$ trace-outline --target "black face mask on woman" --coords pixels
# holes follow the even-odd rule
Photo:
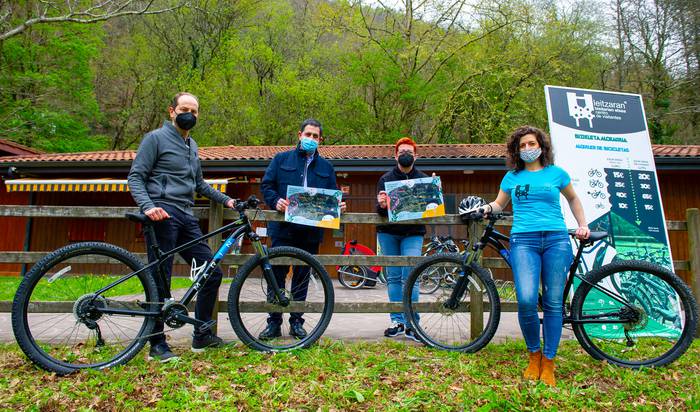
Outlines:
[[[176,115],[175,121],[178,127],[183,130],[190,130],[195,126],[197,117],[190,112],[186,112]]]
[[[398,163],[403,167],[409,167],[414,163],[414,159],[413,155],[406,153],[402,154],[398,157]]]

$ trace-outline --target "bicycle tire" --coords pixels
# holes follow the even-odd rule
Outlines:
[[[475,336],[468,337],[468,341],[463,340],[462,336],[471,335],[471,330],[467,332],[460,330],[458,335],[454,330],[447,330],[450,326],[459,328],[463,327],[471,329],[472,320],[471,312],[460,312],[446,308],[441,305],[452,293],[453,287],[445,287],[440,289],[432,295],[421,295],[431,300],[441,312],[423,312],[421,321],[420,302],[412,302],[410,291],[414,288],[421,274],[433,266],[442,267],[446,265],[453,265],[460,270],[455,273],[462,273],[463,256],[456,254],[445,254],[430,257],[414,268],[409,275],[404,290],[403,308],[405,316],[409,325],[423,342],[432,347],[445,350],[472,353],[481,349],[493,338],[500,320],[500,301],[497,289],[488,271],[477,264],[472,262],[471,270],[470,290],[479,293],[488,298],[487,306],[482,308],[482,316],[483,329]],[[449,322],[438,318],[438,326],[426,326],[437,314],[443,315]],[[488,321],[484,323],[483,318],[484,314],[488,314]],[[465,299],[471,293],[465,293]],[[449,340],[456,339],[455,343]]]
[[[338,277],[339,283],[345,287],[352,289],[358,289],[363,287],[366,282],[367,272],[364,267],[355,265],[347,265],[341,267],[338,272]],[[349,275],[348,272],[359,273],[360,276]]]
[[[80,275],[63,277],[63,273],[72,271],[74,266],[79,267],[81,258],[85,261],[102,262],[94,259],[105,259],[105,266],[115,271],[115,266],[123,271],[133,272],[143,268],[143,263],[130,252],[111,244],[95,242],[82,242],[59,248],[38,261],[24,277],[17,290],[12,307],[12,324],[15,337],[21,349],[30,360],[43,369],[64,375],[83,369],[102,369],[124,364],[133,358],[143,347],[146,341],[144,337],[151,333],[155,318],[144,316],[140,321],[123,315],[105,314],[96,315],[97,330],[87,326],[90,320],[80,320],[78,313],[85,313],[79,310],[81,298],[99,289],[92,284],[101,280],[104,286],[112,281],[112,277],[97,278],[95,274]],[[144,271],[121,284],[144,289],[135,293],[147,302],[158,302],[157,287],[150,273]],[[126,336],[132,330],[137,334],[132,338],[126,337],[123,349],[108,359],[98,362],[79,362],[89,355],[100,356],[110,356],[109,351],[102,348],[110,338],[118,343],[122,334]],[[146,308],[134,300],[131,293],[127,297],[103,295],[98,299],[101,305],[119,301],[118,308],[137,307],[147,310],[155,310],[150,305]],[[73,307],[73,312],[42,312],[38,307],[44,305],[50,309],[52,303]],[[61,319],[71,321],[70,314],[76,322],[67,337],[64,329],[56,328]],[[58,302],[44,302],[42,297],[48,293],[60,293],[63,300]],[[70,344],[69,340],[73,338],[82,341],[86,333],[85,342],[62,346],[53,344],[60,337],[60,344]],[[39,326],[43,324],[54,329],[39,332]],[[57,270],[49,278],[43,279],[53,270]],[[103,330],[93,336],[90,331]],[[53,352],[61,355],[64,359],[58,359]],[[46,336],[47,332],[57,335],[53,337]]]
[[[687,350],[693,339],[697,326],[697,304],[689,288],[678,276],[661,266],[644,261],[634,260],[612,262],[588,273],[575,292],[572,304],[572,316],[574,321],[584,320],[584,316],[596,316],[596,312],[611,311],[617,301],[620,310],[623,306],[618,299],[611,298],[607,301],[610,308],[594,306],[607,303],[605,299],[601,300],[600,292],[592,286],[607,287],[610,278],[629,272],[646,275],[657,284],[668,285],[678,296],[679,317],[683,318],[680,333],[676,342],[669,341],[679,332],[667,327],[660,332],[651,329],[665,326],[663,319],[660,323],[649,310],[654,306],[641,300],[648,298],[654,291],[646,290],[641,293],[633,288],[641,288],[640,282],[629,282],[629,288],[619,293],[633,307],[636,321],[621,321],[619,326],[615,324],[609,324],[597,329],[591,324],[573,323],[573,330],[577,339],[581,345],[593,358],[607,361],[618,366],[636,369],[643,367],[657,367],[669,364],[678,358]],[[651,350],[662,350],[661,354],[650,354]],[[664,293],[664,298],[671,302],[671,296]],[[650,350],[643,346],[648,340]],[[606,333],[613,336],[602,336]],[[631,359],[623,358],[628,355]]]
[[[262,326],[267,326],[267,311],[254,308],[259,304],[276,305],[267,301],[267,288],[265,279],[262,275],[262,257],[257,255],[248,260],[240,269],[233,280],[229,293],[228,302],[228,313],[234,332],[243,343],[256,350],[267,352],[278,352],[309,347],[319,339],[325,331],[332,317],[334,301],[333,283],[324,267],[309,253],[300,249],[292,247],[278,247],[268,249],[268,256],[270,263],[274,266],[275,259],[291,258],[304,262],[319,277],[321,289],[316,285],[315,295],[311,298],[307,295],[305,302],[312,302],[321,307],[319,319],[315,319],[312,329],[302,340],[291,337],[287,338],[284,333],[277,339],[261,339],[259,335]],[[311,323],[307,312],[304,325]],[[259,311],[255,312],[245,310],[247,306]],[[278,305],[280,312],[284,312],[284,307]],[[287,291],[288,296],[293,296],[293,292]],[[291,304],[295,302],[290,298]]]

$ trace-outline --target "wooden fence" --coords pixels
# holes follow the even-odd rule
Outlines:
[[[26,206],[0,205],[0,217],[37,217],[102,219],[107,218],[124,218],[124,213],[136,211],[136,209],[127,207],[61,206]],[[667,221],[668,231],[688,231],[689,261],[675,260],[673,264],[675,269],[690,271],[689,282],[697,301],[700,301],[700,209],[687,209],[685,221]],[[415,266],[425,257],[345,255],[318,255],[318,260],[325,266],[345,265],[386,266]],[[377,302],[335,302],[334,313],[384,313],[402,310],[401,303]],[[201,219],[208,219],[208,230],[212,231],[222,226],[225,219],[237,219],[237,212],[223,209],[221,205],[212,202],[209,208],[194,208],[195,215]],[[50,251],[0,251],[0,263],[35,263]],[[374,225],[386,223],[386,219],[373,213],[347,213],[341,216],[341,223],[350,224],[369,224]],[[413,221],[398,222],[400,224],[433,224],[448,225],[463,224],[457,215],[448,215],[440,217]],[[256,216],[256,221],[282,221],[284,216],[274,211],[248,211],[250,217]],[[508,268],[502,258],[484,257],[482,263],[485,268]],[[223,264],[238,265],[250,258],[250,254],[226,255]],[[505,302],[502,306],[502,311],[509,312],[517,311],[517,305],[513,302]],[[216,249],[222,240],[219,234],[209,240],[212,249]],[[11,302],[0,300],[0,312],[10,311]],[[469,229],[470,236],[477,236],[480,232],[476,226]],[[218,306],[220,310],[226,310],[226,302],[220,301]],[[506,226],[511,225],[513,221],[505,220],[498,223]],[[145,254],[136,254],[141,260],[146,261]],[[176,262],[183,263],[180,258],[176,256]]]

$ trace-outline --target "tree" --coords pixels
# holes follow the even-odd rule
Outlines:
[[[172,1],[162,1],[152,0],[113,0],[91,1],[87,2],[79,0],[53,1],[45,0],[11,1],[1,0],[0,5],[0,42],[22,33],[33,26],[45,24],[68,23],[79,23],[86,24],[100,22],[118,17],[138,15],[160,14],[175,10],[183,6],[185,2],[178,2],[171,5]]]

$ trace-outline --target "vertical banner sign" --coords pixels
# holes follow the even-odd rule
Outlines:
[[[545,86],[545,91],[550,131],[556,164],[562,167],[570,174],[572,183],[582,203],[591,230],[607,231],[611,235],[585,251],[581,271],[590,270],[614,260],[640,259],[652,262],[673,270],[672,261],[655,166],[641,96],[634,94]],[[650,319],[646,329],[653,328],[655,334],[666,333],[670,336],[681,335],[677,327],[680,323],[678,300],[674,291],[652,283],[641,274],[630,271],[615,277],[609,286],[625,295],[625,285],[635,285],[638,291],[641,284],[648,292],[642,305],[652,307],[662,306],[656,319]],[[612,331],[617,325],[590,326],[602,335],[617,336],[620,331]],[[573,228],[578,225],[562,197],[562,204],[567,226]],[[606,300],[601,296],[597,303],[606,306]],[[613,306],[617,303],[607,302]]]

